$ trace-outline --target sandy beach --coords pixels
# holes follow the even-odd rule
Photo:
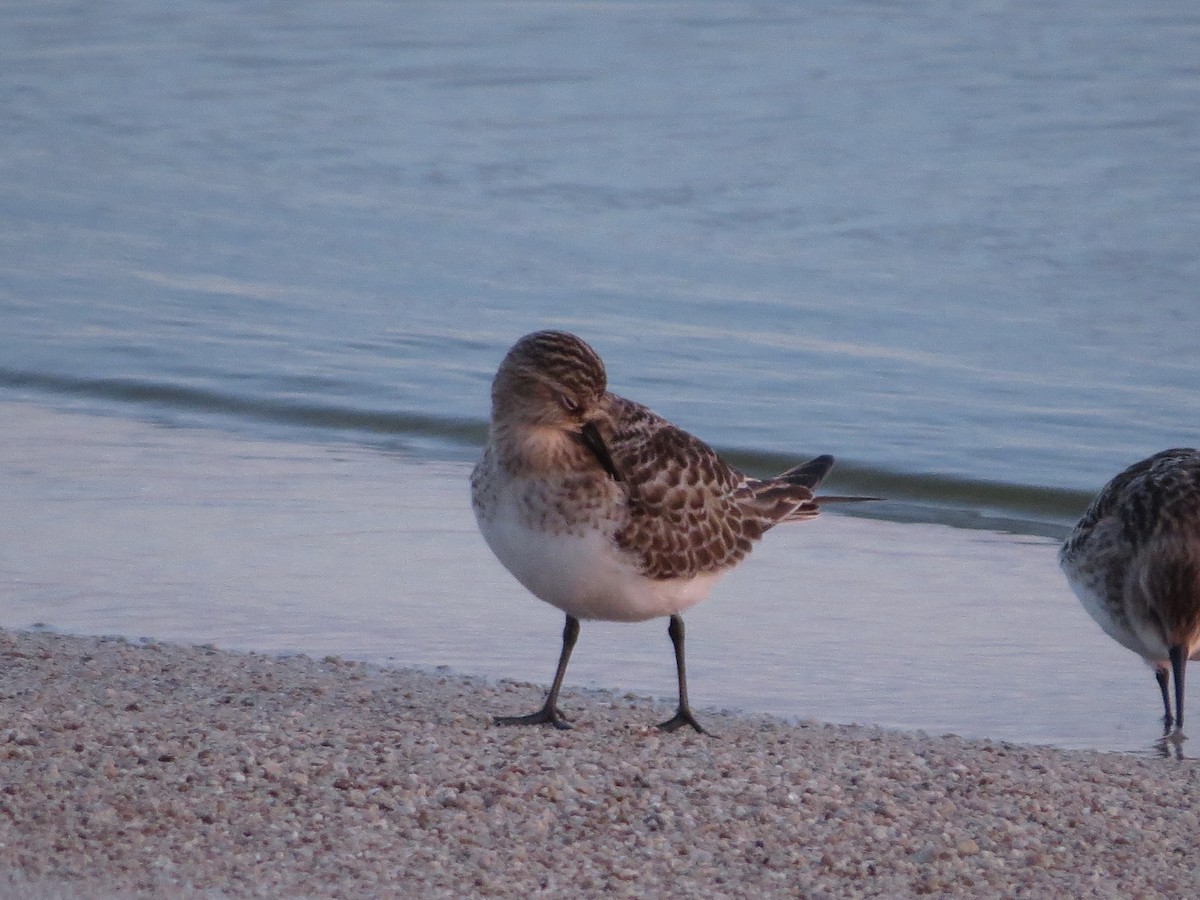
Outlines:
[[[0,636],[4,672],[0,699],[0,890],[5,896],[94,897],[829,896],[1132,896],[1192,894],[1200,880],[1193,844],[1200,817],[1194,761],[1053,749],[698,711],[713,735],[661,734],[649,726],[672,712],[666,704],[639,697],[567,690],[561,703],[575,730],[493,727],[490,715],[532,709],[541,699],[541,686],[467,679],[449,673],[390,670],[342,660],[231,653],[210,648],[6,630]]]

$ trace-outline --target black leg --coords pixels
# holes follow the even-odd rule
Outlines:
[[[570,729],[570,725],[557,709],[558,698],[570,657],[580,631],[579,620],[567,614],[563,635],[562,648],[554,680],[543,707],[539,711],[525,716],[505,717],[495,717],[494,721],[495,725],[516,725],[548,723],[559,729]]]
[[[1187,656],[1184,648],[1178,645],[1170,648],[1169,653],[1173,676],[1175,683],[1175,728],[1182,732],[1184,716],[1184,702],[1185,672]]]
[[[673,644],[676,662],[679,690],[679,704],[677,712],[673,718],[658,725],[662,731],[672,732],[685,725],[689,725],[699,733],[706,733],[697,721],[690,710],[687,693],[684,648],[684,625],[681,616],[675,614],[670,617],[668,632]]]
[[[1164,715],[1163,719],[1165,735],[1170,733],[1174,724],[1172,712],[1169,688],[1169,668],[1164,664],[1155,666],[1155,676],[1161,692],[1164,709]]]

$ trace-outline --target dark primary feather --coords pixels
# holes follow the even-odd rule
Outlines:
[[[833,456],[825,454],[794,467],[777,476],[777,480],[785,481],[815,489],[833,467],[835,461]]]

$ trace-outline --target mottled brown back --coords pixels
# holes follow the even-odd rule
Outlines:
[[[811,489],[804,484],[749,479],[725,463],[708,445],[635,402],[610,394],[606,399],[612,431],[603,435],[628,491],[628,521],[615,535],[619,547],[642,561],[643,574],[655,579],[677,578],[721,571],[743,559],[766,530],[782,521],[812,517],[818,513]]]
[[[1132,465],[1113,478],[1093,501],[1068,539],[1064,551],[1067,558],[1083,552],[1098,523],[1115,515],[1123,538],[1131,548],[1137,548],[1165,531],[1195,531],[1200,528],[1200,451],[1189,448],[1177,448],[1163,451]]]

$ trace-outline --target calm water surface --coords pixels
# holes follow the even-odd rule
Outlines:
[[[695,616],[696,670],[712,702],[797,714],[1009,735],[1001,723],[950,712],[998,706],[995,695],[1047,698],[1046,724],[1015,737],[1102,746],[1138,743],[1156,698],[1136,660],[1108,656],[1053,569],[1053,542],[1101,484],[1126,463],[1168,446],[1196,444],[1200,405],[1194,350],[1200,341],[1200,13],[1192,2],[830,3],[299,2],[271,7],[122,0],[102,6],[14,2],[0,8],[0,398],[16,551],[6,550],[0,621],[193,639],[212,620],[217,642],[453,665],[547,680],[553,614],[522,596],[484,555],[475,569],[454,564],[478,550],[460,482],[483,437],[490,375],[519,334],[551,325],[581,332],[608,360],[612,385],[686,426],[759,475],[821,451],[840,457],[832,487],[887,495],[870,520],[835,517],[771,542]],[[751,634],[703,650],[703,618],[744,597],[824,611],[769,652]],[[591,671],[583,653],[572,676],[607,686],[624,677],[627,637],[616,634]],[[655,625],[638,689],[669,693]],[[530,644],[495,640],[495,628],[527,608]],[[407,633],[411,604],[436,597],[436,627]],[[1109,669],[1119,685],[1135,685],[1129,708],[1110,698]],[[1062,621],[1038,612],[1065,603]]]

